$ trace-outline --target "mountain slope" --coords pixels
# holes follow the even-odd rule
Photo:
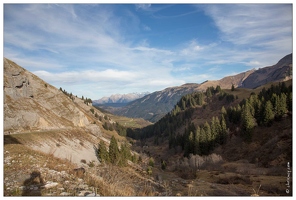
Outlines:
[[[19,140],[21,144],[28,146],[35,150],[41,151],[45,153],[52,153],[55,157],[70,159],[71,162],[80,163],[81,159],[85,159],[88,162],[92,160],[97,160],[93,147],[94,143],[97,143],[98,139],[103,137],[100,123],[94,124],[95,118],[90,111],[91,106],[85,104],[81,99],[77,98],[71,99],[61,91],[47,83],[28,71],[18,65],[9,59],[4,58],[4,136]],[[97,110],[98,115],[104,115]]]
[[[244,81],[250,74],[254,73],[255,69],[251,70],[237,74],[238,75],[228,76],[223,78],[219,80],[213,80],[207,81],[201,84],[198,89],[200,91],[204,91],[209,87],[215,87],[218,85],[223,89],[230,89],[234,84],[234,87],[241,87]]]
[[[283,81],[288,80],[292,78],[292,54],[289,54],[283,58],[276,64],[272,66],[259,69],[255,71],[246,78],[243,82],[241,86],[241,87],[246,88],[255,88],[270,82],[281,81]]]
[[[142,118],[149,121],[154,122],[158,121],[162,117],[163,117],[165,113],[169,112],[182,96],[186,94],[191,93],[197,88],[198,84],[187,84],[177,87],[172,87],[164,89],[165,90],[155,92],[147,95],[130,103],[126,106],[115,110],[113,114],[121,115],[134,118]]]
[[[38,77],[17,65],[13,62],[5,58],[4,59],[4,131],[12,133],[16,131],[36,130],[53,129],[72,127],[84,127],[90,125],[89,121],[82,111],[77,108],[72,101],[59,90],[40,79]]]

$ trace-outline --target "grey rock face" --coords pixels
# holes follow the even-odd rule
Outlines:
[[[73,127],[84,127],[89,125],[90,123],[84,113],[75,105],[73,101],[56,88],[45,82],[33,74],[24,69],[8,59],[4,58],[4,133],[12,133],[20,131],[33,130],[55,129]]]

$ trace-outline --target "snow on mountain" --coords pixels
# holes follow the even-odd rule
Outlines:
[[[127,103],[143,97],[148,94],[150,93],[148,92],[145,92],[141,93],[136,93],[120,94],[116,94],[112,95],[109,97],[104,97],[100,99],[92,101],[95,103],[99,104],[116,103]]]

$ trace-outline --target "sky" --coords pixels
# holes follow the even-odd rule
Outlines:
[[[83,96],[94,100],[114,94],[123,94],[135,92],[152,92],[162,90],[168,87],[177,86],[187,83],[200,83],[207,80],[215,80],[255,68],[260,68],[276,64],[281,58],[292,52],[292,4],[13,4],[5,3],[3,7],[3,55],[41,78],[57,88],[61,87],[79,97]]]

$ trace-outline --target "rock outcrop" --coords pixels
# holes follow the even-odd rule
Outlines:
[[[19,141],[22,145],[30,146],[32,149],[46,153],[52,154],[57,157],[70,160],[74,163],[79,163],[82,159],[88,162],[97,160],[93,147],[94,144],[97,144],[99,139],[102,135],[101,129],[99,123],[95,124],[96,119],[90,111],[91,106],[84,104],[83,100],[76,98],[70,98],[60,90],[54,87],[18,65],[12,61],[4,58],[4,135]],[[98,115],[103,115],[97,109],[96,111]]]
[[[33,74],[4,57],[4,133],[10,133],[26,131],[50,129],[56,129],[74,127],[84,127],[89,125],[90,123],[86,115],[77,107],[73,101],[56,88],[45,82]]]

